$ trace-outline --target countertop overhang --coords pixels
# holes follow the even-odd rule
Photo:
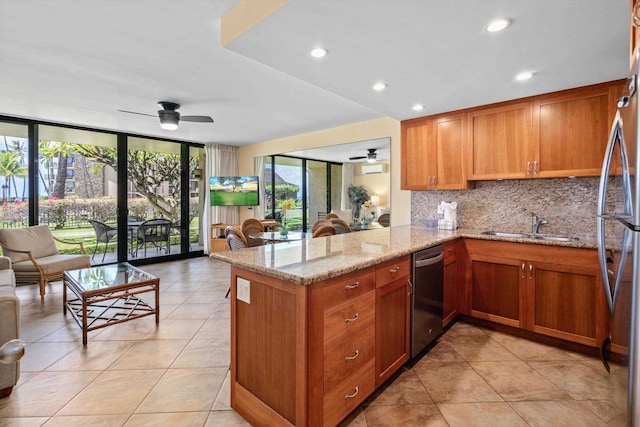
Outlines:
[[[310,238],[298,241],[284,242],[239,250],[210,253],[210,257],[252,271],[301,285],[308,285],[324,280],[339,276],[427,248],[460,238],[467,238],[576,248],[597,249],[596,239],[589,236],[580,236],[580,240],[567,242],[548,241],[529,238],[509,238],[482,234],[482,231],[464,229],[452,230],[431,229],[414,225],[405,225],[336,235],[324,238]]]

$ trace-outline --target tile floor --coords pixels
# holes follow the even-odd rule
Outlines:
[[[161,278],[161,322],[157,329],[152,316],[89,333],[89,344],[83,349],[80,329],[70,317],[62,314],[62,287],[60,282],[50,285],[42,305],[35,286],[18,287],[22,308],[22,337],[28,344],[26,354],[21,363],[21,377],[11,396],[0,400],[0,426],[239,426],[248,424],[229,407],[228,371],[229,357],[229,302],[224,297],[228,287],[228,265],[204,257],[141,267]],[[616,365],[608,375],[598,359],[564,351],[459,322],[444,335],[433,349],[411,368],[403,369],[390,384],[370,398],[344,422],[343,426],[597,426],[624,425],[624,408],[626,401],[624,369]]]

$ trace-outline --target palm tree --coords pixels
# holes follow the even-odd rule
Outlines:
[[[11,188],[10,183],[13,177],[18,176],[27,176],[28,172],[27,167],[20,162],[20,153],[13,151],[0,151],[0,175],[4,176],[3,195],[3,201],[10,197],[11,193]]]

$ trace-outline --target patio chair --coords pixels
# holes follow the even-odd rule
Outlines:
[[[104,250],[102,260],[103,263],[104,261],[109,243],[117,241],[117,230],[116,228],[97,220],[90,219],[86,220],[92,225],[96,234],[96,244],[91,258],[92,260],[95,256],[99,243],[104,243]]]
[[[135,257],[137,255],[138,251],[142,246],[144,249],[144,255],[146,258],[147,244],[150,243],[155,247],[157,251],[164,250],[166,254],[170,254],[170,237],[172,222],[167,219],[157,218],[145,221],[137,228]]]
[[[91,267],[90,257],[86,253],[82,242],[68,242],[54,237],[48,226],[44,225],[38,225],[20,229],[0,229],[0,247],[2,247],[3,255],[10,257],[17,283],[38,283],[41,297],[44,298],[45,292],[45,286],[47,282],[61,279],[65,270],[73,270]],[[82,254],[72,255],[59,254],[55,241],[72,245],[78,245]]]

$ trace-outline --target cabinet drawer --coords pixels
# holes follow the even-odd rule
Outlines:
[[[409,276],[411,267],[409,254],[406,256],[400,257],[383,263],[376,266],[376,287],[380,287],[395,280],[404,276]]]
[[[375,289],[375,268],[371,267],[344,276],[338,279],[330,285],[325,287],[322,291],[322,298],[324,302],[325,309],[343,301],[351,300]]]
[[[324,312],[324,348],[330,348],[345,340],[349,337],[361,332],[375,324],[375,292],[371,292],[350,301],[345,302]]]
[[[369,327],[363,332],[354,336],[347,340],[340,343],[334,347],[325,350],[324,355],[324,387],[325,393],[335,386],[350,374],[361,367],[374,357],[375,349],[375,328]]]
[[[323,416],[324,420],[323,425],[335,426],[359,405],[374,391],[375,387],[374,359],[371,360],[343,381],[324,396],[324,401]]]

